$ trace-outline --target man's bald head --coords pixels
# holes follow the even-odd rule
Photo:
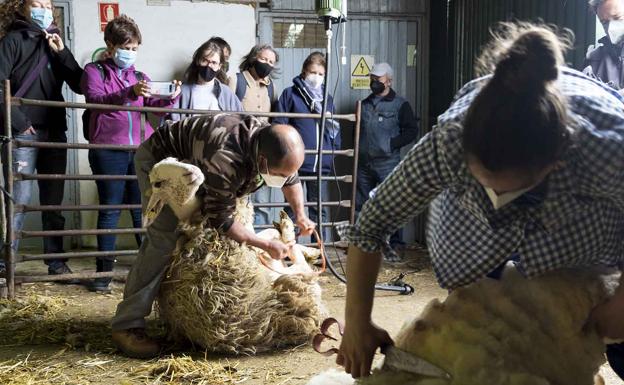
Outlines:
[[[305,146],[301,137],[295,128],[289,125],[281,124],[277,124],[262,128],[258,135],[258,143],[259,155],[266,160],[269,169],[272,174],[284,176],[289,176],[294,174],[302,166],[305,155]]]

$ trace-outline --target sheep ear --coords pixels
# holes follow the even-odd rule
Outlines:
[[[151,195],[142,219],[144,227],[149,227],[154,221],[160,213],[165,205],[165,201],[160,193],[155,192],[151,194]]]

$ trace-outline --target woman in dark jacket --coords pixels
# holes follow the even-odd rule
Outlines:
[[[300,113],[320,113],[323,99],[324,87],[323,83],[326,67],[325,56],[319,52],[313,52],[304,61],[301,74],[293,79],[293,86],[284,90],[279,99],[275,109],[277,112]],[[318,135],[319,131],[320,119],[304,118],[290,118],[280,117],[274,119],[272,123],[283,124],[289,124],[295,127],[302,137],[305,144],[306,150],[317,150],[319,145]],[[340,128],[336,121],[328,118],[322,142],[323,150],[338,150],[341,144]],[[299,171],[299,176],[316,176],[318,168],[318,155],[307,155],[302,166]],[[306,200],[312,202],[318,201],[318,186],[316,180],[312,181],[302,181],[306,188]],[[333,155],[323,155],[322,171],[323,175],[329,175],[333,167]],[[328,182],[321,182],[322,199],[327,201],[328,193]],[[318,217],[316,207],[312,206],[309,209],[309,216],[312,221],[316,221]],[[327,111],[334,112],[335,108],[331,97],[329,97]],[[329,215],[327,207],[323,210],[323,222],[327,221]],[[324,232],[323,239],[329,239],[329,232]]]
[[[60,32],[53,22],[53,4],[51,0],[8,0],[0,4],[0,32],[3,36],[0,42],[0,79],[10,79],[12,95],[32,99],[56,101],[63,101],[62,86],[66,82],[73,91],[80,94],[80,82],[82,70],[59,35]],[[16,106],[11,109],[11,127],[14,138],[25,141],[66,142],[66,134],[67,126],[65,109],[29,106]],[[66,149],[55,149],[13,148],[13,172],[32,174],[36,171],[41,174],[64,174],[66,170]],[[60,180],[39,181],[40,201],[41,205],[61,205],[64,194],[64,181]],[[24,205],[29,204],[32,192],[33,181],[15,181],[13,197],[16,204]],[[59,211],[42,212],[42,222],[43,230],[62,230],[64,226],[64,218]],[[63,237],[46,237],[44,241],[44,253],[63,253]],[[48,273],[52,275],[71,273],[63,259],[50,259],[45,261],[48,266]],[[16,213],[13,219],[14,231],[21,230],[25,213]],[[19,245],[15,241],[11,246],[16,250]],[[0,88],[1,101],[4,97],[4,90]]]

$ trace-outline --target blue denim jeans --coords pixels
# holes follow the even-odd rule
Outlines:
[[[363,205],[370,197],[371,191],[384,181],[388,176],[400,162],[400,156],[397,152],[396,156],[392,156],[388,158],[376,158],[372,159],[360,156],[360,161],[358,165],[357,175],[356,208],[356,214],[359,215]],[[403,244],[402,237],[402,230],[399,230],[390,237],[390,245],[393,247]]]
[[[304,186],[305,202],[318,202],[318,184],[316,180],[310,181],[301,181],[303,188]],[[318,214],[317,205],[308,206],[308,215],[311,220],[316,223],[318,220]],[[322,181],[321,184],[322,191],[321,192],[323,201],[329,201],[329,186],[328,181]],[[325,226],[322,235],[324,243],[331,240],[332,228]],[[325,206],[323,207],[322,222],[328,222],[329,216],[329,207]],[[317,173],[306,173],[300,172],[298,176],[309,177],[311,176],[316,177]],[[291,218],[295,219],[293,211],[289,206],[285,210]],[[316,243],[316,237],[312,236],[311,241]]]
[[[14,173],[43,174],[66,174],[67,149],[41,149],[26,147],[14,147],[12,151],[13,161],[12,167]],[[65,180],[39,180],[38,184],[39,190],[39,200],[41,205],[59,205],[63,202]],[[24,141],[51,142],[65,143],[67,140],[65,132],[50,131],[46,129],[37,129],[35,134],[21,134],[15,135],[15,139]],[[16,205],[26,205],[31,204],[31,200],[34,181],[30,180],[14,181],[13,192],[13,198]],[[64,230],[65,219],[60,211],[45,211],[41,213],[43,231],[54,230]],[[62,236],[44,237],[44,253],[64,253]],[[25,213],[16,213],[13,218],[13,228],[15,232],[22,231]],[[52,268],[57,267],[67,259],[51,259],[43,261]],[[8,169],[7,160],[3,158],[3,170],[6,181]],[[11,247],[17,252],[19,245],[19,240],[14,240]]]
[[[89,151],[89,161],[93,174],[122,175],[135,175],[134,157],[134,153],[125,151],[113,150],[104,150],[98,149]],[[96,181],[99,198],[99,203],[103,205],[118,205],[123,203],[132,204],[141,204],[141,195],[136,181]],[[113,229],[117,228],[121,210],[100,210],[98,214],[97,229]],[[98,251],[111,251],[115,250],[116,235],[97,235]],[[136,229],[141,227],[141,209],[132,209],[131,213],[133,225]],[[141,239],[137,233],[136,237],[139,247]],[[105,260],[113,260],[115,257],[104,257]]]

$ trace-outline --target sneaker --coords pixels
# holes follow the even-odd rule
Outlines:
[[[152,339],[148,337],[143,328],[134,328],[130,329],[122,330],[112,332],[112,340],[116,347],[127,356],[133,358],[141,358],[143,359],[156,357],[160,351],[160,347],[158,343]]]
[[[73,272],[65,262],[56,262],[48,266],[48,275],[53,275],[72,274]],[[70,279],[68,280],[62,280],[54,281],[62,284],[79,284],[81,280],[77,279]]]

